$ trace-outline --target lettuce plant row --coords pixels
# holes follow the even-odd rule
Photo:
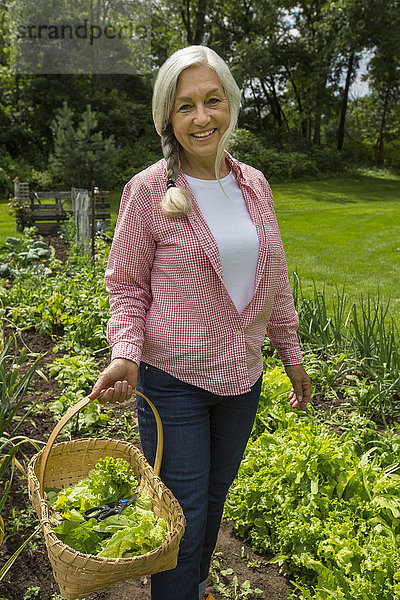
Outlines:
[[[400,482],[398,454],[400,436],[398,432],[384,435],[377,433],[372,423],[364,439],[358,430],[339,435],[317,419],[311,407],[302,414],[291,410],[286,399],[291,384],[279,367],[265,372],[260,407],[249,444],[237,478],[232,486],[226,506],[226,517],[233,519],[237,533],[250,541],[256,551],[271,553],[301,592],[301,598],[309,600],[347,599],[358,600],[393,600],[400,597]]]

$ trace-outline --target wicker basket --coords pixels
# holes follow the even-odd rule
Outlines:
[[[107,438],[96,438],[80,439],[53,445],[57,436],[68,421],[92,400],[86,397],[69,409],[53,430],[45,448],[31,459],[28,468],[28,482],[29,496],[41,522],[49,557],[55,578],[60,588],[61,595],[67,600],[73,600],[95,591],[103,589],[123,580],[172,569],[176,566],[180,540],[184,532],[185,520],[181,507],[170,491],[159,478],[163,447],[163,435],[161,421],[157,411],[152,403],[138,391],[134,392],[145,399],[153,410],[157,424],[157,449],[154,470],[149,464],[142,453],[131,443]],[[154,513],[166,520],[168,533],[166,541],[157,548],[143,555],[130,558],[103,558],[75,551],[58,539],[49,521],[50,510],[43,487],[56,488],[65,488],[86,477],[97,461],[106,456],[125,459],[131,466],[139,482],[140,489],[152,499]]]

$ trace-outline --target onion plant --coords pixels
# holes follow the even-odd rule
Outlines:
[[[29,386],[36,371],[40,356],[35,357],[32,364],[26,369],[22,369],[29,357],[24,350],[18,351],[15,337],[6,338],[2,332],[0,338],[0,481],[4,481],[0,490],[0,514],[3,509],[9,493],[16,467],[24,473],[23,467],[16,458],[22,444],[30,443],[39,451],[41,443],[22,435],[17,435],[19,428],[32,412],[37,403],[26,397]],[[0,546],[4,536],[5,526],[2,518],[0,518]]]
[[[10,337],[6,339],[3,333],[0,338],[0,437],[5,436],[10,437],[15,436],[22,423],[26,420],[35,408],[36,403],[31,400],[26,398],[26,393],[37,368],[38,362],[41,356],[37,356],[33,362],[24,373],[21,373],[21,367],[28,361],[29,357],[25,350],[18,351],[15,337]]]
[[[348,344],[348,331],[347,324],[348,320],[347,307],[347,297],[344,286],[341,290],[336,289],[336,299],[333,304],[333,310],[332,315],[328,309],[328,305],[325,294],[325,286],[321,292],[317,290],[314,282],[313,298],[305,297],[302,290],[300,280],[296,272],[294,273],[293,294],[296,308],[300,316],[299,334],[302,339],[312,345],[313,349],[332,349],[337,352],[344,350]]]
[[[394,321],[390,316],[389,311],[389,303],[382,304],[378,295],[375,301],[369,294],[365,300],[361,298],[359,309],[353,304],[350,324],[351,336],[351,341],[355,354],[362,358],[365,358],[365,364],[379,371],[384,375],[385,371],[391,370],[396,377],[400,374],[399,336]]]
[[[384,424],[399,418],[398,398],[400,394],[400,352],[399,347],[400,339],[396,324],[389,311],[389,301],[382,301],[379,292],[375,298],[370,294],[349,306],[344,286],[341,290],[337,288],[332,310],[327,309],[329,304],[325,294],[325,286],[321,291],[317,290],[315,283],[312,297],[304,297],[298,275],[294,273],[293,294],[296,308],[299,314],[299,336],[304,346],[318,352],[320,359],[338,355],[342,364],[340,370],[341,376],[352,372],[361,378],[366,376],[366,383],[363,389],[355,389],[351,395],[358,405],[370,415],[381,420]]]

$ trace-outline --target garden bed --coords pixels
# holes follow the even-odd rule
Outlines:
[[[232,580],[235,574],[240,584],[249,579],[252,589],[258,588],[265,593],[256,597],[271,600],[287,600],[287,590],[292,587],[276,565],[268,565],[267,561],[273,555],[260,555],[255,553],[250,546],[234,534],[232,523],[224,520],[219,534],[216,558],[220,563],[220,567],[214,570],[220,579],[220,584],[232,589]],[[32,593],[25,598],[37,598],[41,600],[54,600],[59,590],[53,576],[42,537],[39,533],[33,541],[21,554],[2,583],[1,599],[14,600],[23,600],[28,593]],[[31,508],[28,500],[26,482],[19,476],[14,482],[3,517],[9,528],[17,528],[20,522],[19,530],[10,536],[0,550],[0,565],[9,558],[18,547],[34,530],[37,519]],[[143,600],[150,599],[150,578],[143,577],[115,585],[108,589],[87,596],[87,600]],[[47,364],[51,363],[55,356],[51,350],[58,340],[31,330],[24,331],[19,341],[20,347],[24,343],[32,352],[44,354],[39,364],[39,368],[44,371]],[[28,437],[43,441],[47,440],[55,424],[50,413],[45,410],[24,423],[21,433]],[[35,375],[31,397],[33,403],[39,396],[44,407],[61,394],[60,386],[55,379],[44,380],[39,375]],[[138,435],[136,418],[132,417],[135,410],[135,401],[130,401],[124,405],[110,409],[116,417],[116,422],[127,410],[130,414],[133,430],[133,438]],[[216,600],[235,596],[223,596],[210,586],[210,590],[213,594]],[[23,448],[26,461],[35,452],[29,448]],[[103,369],[109,358],[104,357],[99,360],[99,369]],[[232,569],[233,573],[221,574],[221,570]],[[118,431],[113,430],[111,435],[118,437]]]
[[[301,596],[290,582],[294,579],[306,598],[322,600],[329,597],[314,589],[317,570],[334,589],[352,585],[352,571],[363,561],[362,546],[343,548],[352,535],[338,536],[335,543],[343,543],[338,556],[355,556],[347,562],[332,567],[328,554],[320,564],[313,553],[318,544],[323,549],[330,535],[324,528],[318,511],[329,510],[333,497],[336,507],[342,502],[347,525],[353,514],[363,515],[367,524],[372,507],[383,524],[397,536],[396,511],[400,511],[397,488],[390,473],[379,485],[390,483],[391,503],[372,505],[368,495],[375,494],[374,483],[397,460],[399,445],[396,424],[399,417],[399,362],[396,332],[388,327],[381,309],[374,312],[374,304],[361,307],[361,319],[352,307],[351,320],[339,309],[332,318],[327,312],[324,295],[315,290],[313,298],[305,298],[296,279],[295,298],[300,317],[300,332],[306,366],[313,382],[313,400],[304,414],[290,409],[287,399],[290,384],[270,344],[264,346],[265,363],[264,388],[254,430],[241,471],[228,500],[227,520],[223,521],[213,562],[211,591],[216,599],[264,598],[268,600],[282,600]],[[54,249],[53,257],[31,275],[26,264],[11,263],[15,274],[0,290],[6,337],[16,333],[17,353],[25,348],[30,360],[21,367],[21,376],[39,353],[41,358],[25,399],[28,405],[40,401],[17,433],[44,444],[60,415],[89,391],[98,373],[109,361],[109,349],[104,336],[108,312],[103,278],[108,245],[100,242],[94,263],[70,251],[62,240],[52,238],[45,241]],[[59,600],[41,535],[37,535],[24,550],[2,582],[2,600]],[[68,437],[108,436],[139,442],[134,400],[120,406],[105,410],[94,401],[64,434]],[[35,528],[37,519],[28,501],[26,483],[21,476],[15,476],[7,503],[2,511],[6,537],[0,549],[0,561],[6,561]],[[119,598],[132,600],[151,598],[148,578],[140,578],[88,596],[87,600]],[[297,538],[303,512],[309,510],[314,529],[306,526],[301,543]],[[262,457],[269,444],[271,457],[278,444],[275,460],[286,461],[275,471]],[[25,466],[36,449],[25,443],[18,452],[19,461]],[[346,496],[353,484],[359,503],[351,507]],[[277,556],[288,578],[282,575],[277,564],[267,562]],[[392,599],[393,587],[379,598]],[[348,474],[348,480],[339,482],[341,472]],[[291,528],[289,516],[293,514],[297,524]],[[367,340],[369,344],[364,355],[361,350]],[[22,409],[16,416],[16,421],[25,414]],[[315,448],[315,455],[309,457],[310,448]],[[258,481],[257,472],[266,472]],[[325,441],[332,450],[324,451]],[[280,537],[284,526],[286,539]]]

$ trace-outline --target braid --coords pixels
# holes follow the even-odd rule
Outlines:
[[[161,138],[161,143],[163,154],[167,164],[167,179],[174,181],[178,175],[180,166],[179,153],[179,143],[176,138],[173,132],[171,124],[169,123],[162,133]]]
[[[169,122],[161,134],[161,142],[163,154],[167,165],[167,191],[160,205],[163,213],[170,217],[177,217],[188,213],[192,210],[191,198],[186,189],[175,186],[174,182],[179,173],[180,165],[179,150],[180,152],[180,145],[173,132],[172,126]]]

